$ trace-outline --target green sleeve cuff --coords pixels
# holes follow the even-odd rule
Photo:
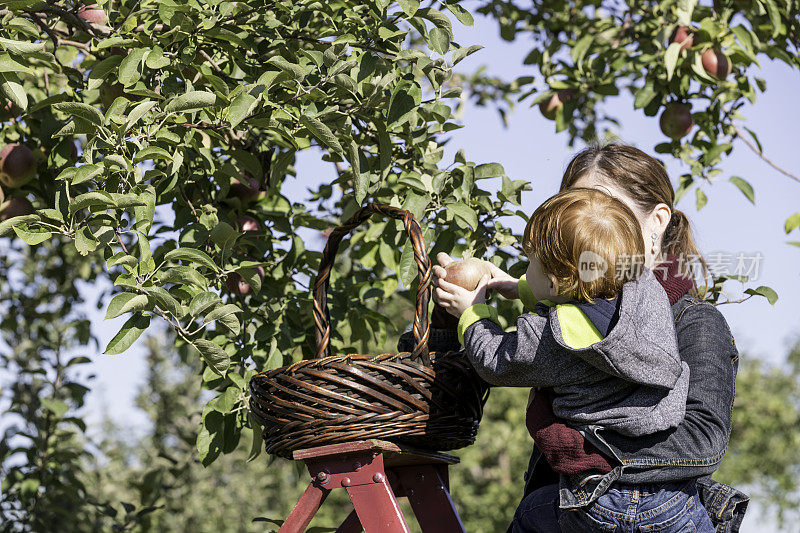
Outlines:
[[[496,309],[485,304],[475,304],[465,310],[461,316],[457,327],[459,342],[464,346],[464,334],[467,328],[476,322],[482,319],[488,318],[495,322],[498,322]]]
[[[530,312],[535,312],[537,303],[542,303],[550,308],[556,304],[550,300],[546,299],[537,300],[532,291],[526,279],[526,275],[523,273],[518,282],[518,293],[525,309]]]
[[[534,311],[537,300],[534,295],[526,279],[526,275],[523,273],[518,282],[518,293],[525,309],[532,312]]]

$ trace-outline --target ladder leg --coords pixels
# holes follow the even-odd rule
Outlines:
[[[445,473],[444,479],[433,465],[420,465],[418,466],[398,467],[393,469],[408,498],[417,519],[423,532],[428,533],[464,533],[465,531],[447,488],[448,481]]]
[[[396,499],[388,483],[385,480],[381,482],[346,487],[360,522],[364,529],[365,533],[411,533],[403,517]]]
[[[314,483],[310,483],[306,490],[296,505],[279,530],[279,533],[303,533],[322,504],[330,493],[330,489],[324,489],[319,487]]]
[[[336,533],[361,533],[363,529],[357,514],[355,510],[353,510],[336,530]]]

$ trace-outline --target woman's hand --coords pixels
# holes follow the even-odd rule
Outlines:
[[[497,290],[501,295],[507,299],[519,299],[518,280],[490,262],[487,261],[491,274],[491,278],[487,285],[487,289],[492,290]]]

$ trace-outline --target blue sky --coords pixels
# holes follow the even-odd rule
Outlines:
[[[744,303],[719,306],[731,328],[743,357],[759,357],[776,364],[784,359],[790,339],[800,331],[797,308],[800,297],[800,249],[786,244],[786,240],[800,240],[799,236],[786,236],[783,231],[784,220],[800,209],[800,184],[776,172],[737,140],[732,155],[721,163],[723,173],[712,186],[703,188],[710,198],[707,205],[698,213],[694,206],[694,194],[688,195],[677,205],[692,221],[702,253],[761,254],[760,271],[752,286],[767,285],[778,291],[779,301],[772,307],[760,296]],[[538,109],[521,104],[511,116],[509,128],[504,128],[495,111],[468,105],[462,118],[465,128],[453,132],[444,161],[450,162],[456,149],[463,148],[472,162],[501,162],[510,178],[530,180],[533,190],[524,194],[522,209],[531,214],[537,205],[556,192],[564,167],[578,148],[569,149],[565,134],[556,134],[554,123],[543,118]],[[800,92],[800,73],[763,57],[760,75],[768,81],[767,93],[759,95],[758,102],[743,109],[748,127],[757,132],[769,158],[795,174],[800,174],[800,152],[796,130],[800,115],[797,97]],[[117,422],[136,425],[144,421],[133,405],[134,392],[144,378],[144,358],[141,339],[124,355],[106,356],[99,353],[126,318],[104,321],[101,311],[90,310],[102,348],[92,358],[97,379],[87,407],[90,420],[99,421],[101,412],[108,411]],[[528,73],[522,62],[530,48],[525,42],[507,43],[499,38],[494,22],[478,17],[474,28],[464,28],[456,23],[456,41],[463,45],[480,44],[486,47],[457,66],[464,72],[485,64],[489,73],[511,78]],[[653,154],[653,146],[665,140],[658,127],[658,120],[633,110],[631,97],[624,95],[608,101],[607,108],[622,121],[621,139]],[[283,193],[293,201],[303,201],[308,185],[332,175],[332,170],[315,152],[302,155],[297,165],[298,180],[288,180]],[[743,177],[755,187],[756,205],[751,204],[727,179],[734,175]],[[666,160],[674,185],[685,170],[678,161]],[[755,512],[747,520],[754,525]],[[730,297],[739,297],[735,289]]]

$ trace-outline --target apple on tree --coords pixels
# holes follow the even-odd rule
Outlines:
[[[97,3],[92,3],[90,4],[82,4],[78,11],[78,17],[92,24],[105,25],[108,20],[106,13]]]
[[[718,49],[711,48],[702,53],[701,58],[702,65],[706,73],[718,79],[723,80],[731,73],[732,66],[727,56]]]
[[[673,102],[667,104],[659,119],[660,129],[667,136],[674,140],[678,140],[689,133],[694,124],[692,119],[690,105],[677,102]]]
[[[246,174],[242,174],[237,178],[232,178],[230,188],[230,195],[236,197],[243,203],[248,203],[253,201],[259,196],[260,188],[259,182],[254,178]]]
[[[226,281],[226,288],[232,293],[244,296],[250,293],[251,289],[250,284],[238,273],[234,272],[228,275]],[[263,280],[265,276],[265,270],[259,265],[256,269],[258,276]]]
[[[252,217],[245,215],[239,215],[236,220],[237,223],[242,231],[246,232],[255,231],[260,231],[261,227],[258,221]]]
[[[34,210],[32,205],[26,198],[20,197],[11,197],[0,205],[0,222],[19,216],[22,216],[32,214]]]
[[[681,43],[681,50],[687,50],[693,46],[694,40],[692,32],[692,28],[685,26],[678,26],[673,32],[669,40],[670,44],[673,43]]]
[[[26,145],[14,143],[6,145],[0,150],[0,182],[9,188],[18,188],[24,185],[35,177],[37,164],[32,151]]]
[[[540,103],[539,107],[542,114],[546,118],[550,120],[554,120],[559,110],[563,107],[564,103],[572,98],[576,93],[576,89],[566,89],[558,91],[547,100]]]

